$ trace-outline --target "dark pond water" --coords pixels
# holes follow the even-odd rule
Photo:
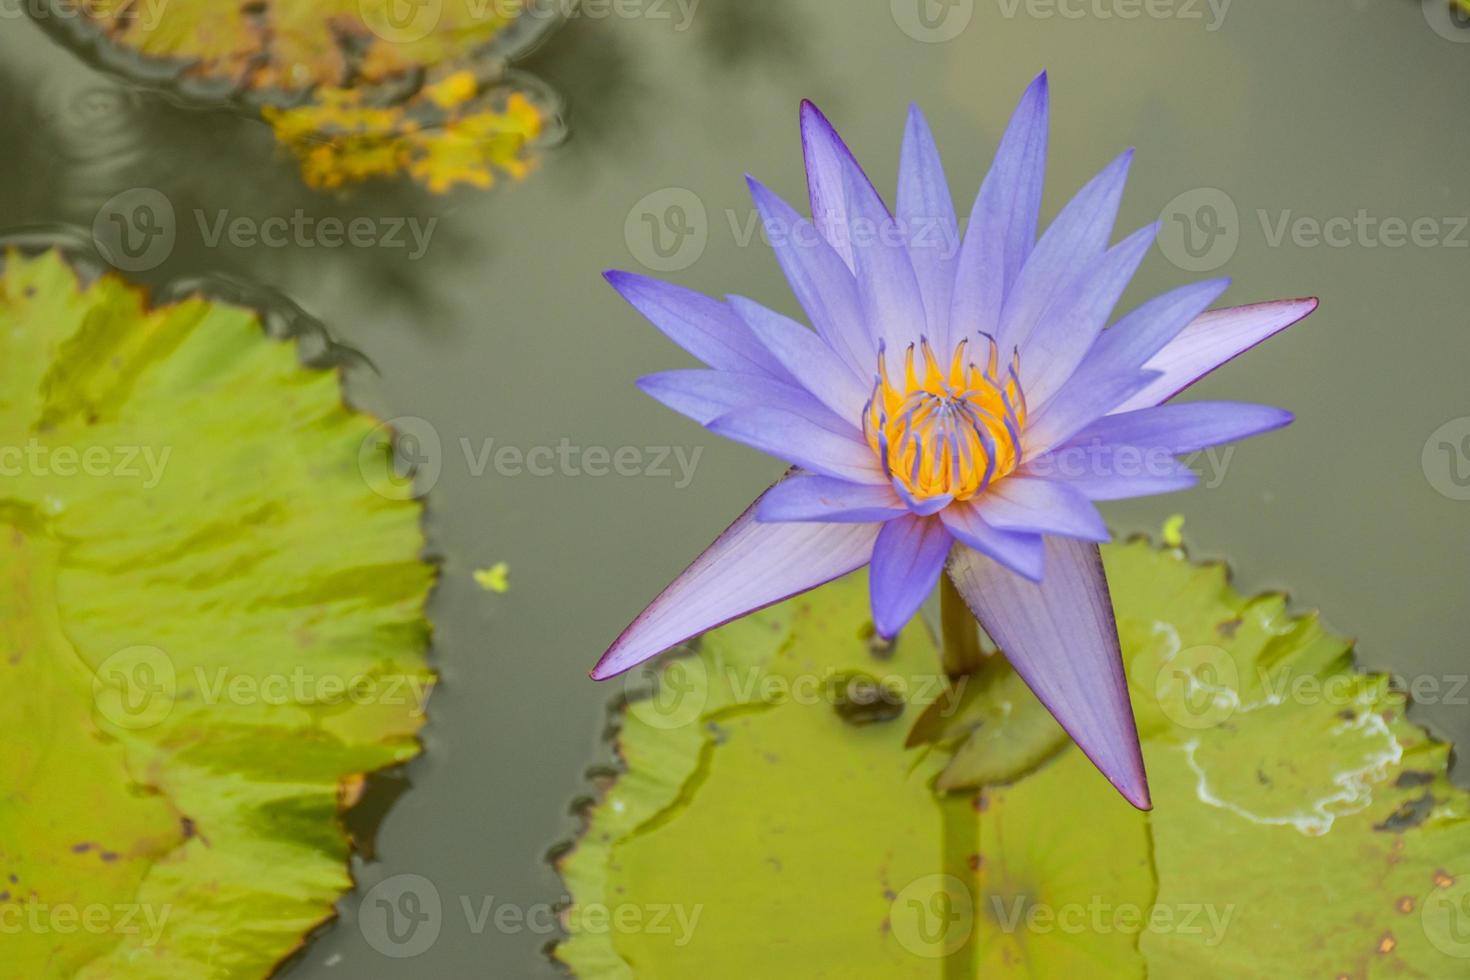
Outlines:
[[[1283,588],[1358,640],[1362,664],[1442,684],[1416,716],[1448,738],[1470,739],[1470,710],[1452,680],[1470,667],[1470,317],[1466,304],[1470,202],[1470,31],[1437,30],[1415,0],[1163,3],[1167,16],[1109,17],[1118,3],[1052,4],[983,0],[924,8],[957,19],[919,20],[917,0],[851,2],[703,0],[690,16],[580,17],[554,36],[526,64],[566,97],[571,136],[528,181],[508,189],[431,197],[407,185],[378,185],[344,196],[311,192],[260,122],[141,97],[59,47],[7,5],[0,23],[0,216],[6,226],[65,223],[88,228],[102,202],[130,187],[162,192],[181,217],[175,250],[141,278],[157,284],[214,270],[283,291],[377,366],[349,372],[350,398],[382,417],[424,420],[444,449],[427,525],[444,577],[432,603],[435,664],[443,676],[410,789],[389,811],[342,915],[286,970],[291,979],[554,976],[536,929],[477,931],[461,913],[461,899],[533,907],[565,897],[543,855],[575,830],[568,803],[586,791],[585,768],[608,757],[600,740],[617,686],[595,686],[584,673],[624,623],[780,469],[779,464],[712,438],[638,393],[635,377],[687,362],[600,282],[602,269],[662,263],[647,223],[690,218],[661,228],[673,279],[714,293],[742,293],[790,310],[789,295],[767,250],[749,242],[745,171],[799,197],[798,99],[811,96],[834,118],[882,187],[893,186],[903,110],[914,99],[930,113],[958,195],[969,201],[1018,91],[1042,67],[1052,70],[1054,106],[1049,208],[1125,145],[1140,149],[1121,224],[1135,228],[1171,205],[1172,236],[1135,282],[1135,300],[1217,266],[1234,277],[1233,302],[1318,294],[1324,305],[1307,323],[1241,359],[1198,389],[1200,396],[1274,402],[1297,412],[1296,425],[1206,466],[1207,485],[1181,496],[1106,507],[1116,530],[1154,530],[1174,511],[1187,514],[1186,536],[1197,554],[1228,557],[1244,590]],[[426,249],[212,247],[194,215],[288,216],[304,213],[436,222]],[[450,909],[437,944],[411,961],[381,956],[353,923],[363,889],[396,873],[427,876]],[[572,446],[550,477],[479,464],[484,450]],[[589,475],[587,448],[636,452],[638,476]],[[484,592],[470,575],[501,560],[510,563],[510,592]],[[1424,219],[1418,241],[1403,242],[1384,221]]]

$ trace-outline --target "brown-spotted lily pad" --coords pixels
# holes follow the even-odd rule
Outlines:
[[[79,5],[67,0],[40,0],[37,21],[62,40],[96,57],[107,68],[150,87],[164,86],[190,101],[232,105],[263,113],[279,140],[300,162],[305,180],[314,188],[333,189],[370,179],[406,175],[438,193],[461,184],[485,188],[499,179],[522,177],[534,161],[537,151],[559,133],[557,99],[540,81],[506,69],[509,62],[538,43],[563,18],[561,0],[271,0],[222,4],[206,0],[99,0]]]

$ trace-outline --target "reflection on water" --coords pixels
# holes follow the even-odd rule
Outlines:
[[[737,84],[749,72],[789,73],[808,51],[807,14],[787,4],[718,1],[701,4],[686,24],[675,19],[648,22],[575,16],[524,62],[527,69],[547,79],[562,94],[572,116],[571,134],[580,147],[560,164],[580,174],[597,167],[604,152],[633,153],[660,134],[657,105],[659,92],[671,89],[694,92],[703,87]],[[643,57],[651,41],[696,48],[705,69],[695,76],[662,74]]]
[[[439,300],[414,267],[431,243],[439,263],[474,259],[455,225],[440,220],[454,206],[405,181],[374,187],[371,192],[324,195],[308,189],[263,122],[228,111],[193,111],[118,81],[62,64],[23,77],[12,62],[0,62],[5,101],[3,138],[29,161],[0,186],[0,203],[8,215],[32,213],[40,224],[70,223],[82,238],[120,222],[140,233],[167,235],[168,242],[126,270],[134,277],[155,284],[205,268],[233,278],[279,281],[308,247],[314,259],[363,275],[388,302],[412,312],[411,322],[430,328],[443,321],[433,314]],[[346,248],[323,237],[334,222],[344,229],[365,221],[382,248]],[[143,224],[133,206],[142,191],[159,204]]]
[[[130,173],[135,173],[148,155],[146,126],[142,125],[141,96],[119,83],[71,75],[49,77],[37,97],[53,163],[57,167],[58,195],[78,217],[93,214],[106,198],[107,189]]]

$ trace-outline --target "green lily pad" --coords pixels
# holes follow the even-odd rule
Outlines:
[[[1042,746],[1030,707],[1004,715],[1006,672],[982,670],[975,688],[933,686],[940,658],[923,626],[910,626],[884,662],[868,646],[867,588],[861,573],[707,634],[692,654],[667,659],[656,695],[629,703],[616,744],[625,767],[586,814],[587,827],[559,864],[573,899],[556,956],[583,978],[760,975],[772,971],[811,977],[941,977],[1458,976],[1470,974],[1470,833],[1465,794],[1446,779],[1448,750],[1404,718],[1404,699],[1382,678],[1354,672],[1348,642],[1324,631],[1316,615],[1292,616],[1280,595],[1245,597],[1231,589],[1223,566],[1192,564],[1182,552],[1136,541],[1103,549],[1156,807],[1145,815],[1128,806],[1070,743],[1022,761],[1016,748]],[[829,697],[773,699],[728,682],[732,663],[737,677],[778,676],[778,691],[837,671],[891,672],[908,697],[900,717],[862,728],[841,722]],[[1006,784],[946,794],[938,786],[966,751]],[[1000,761],[987,764],[974,737],[982,731]]]
[[[266,338],[256,312],[199,298],[149,309],[141,291],[109,276],[86,285],[56,252],[29,257],[10,250],[0,270],[0,707],[6,752],[0,758],[0,916],[6,975],[30,977],[264,977],[331,913],[335,900],[351,886],[340,809],[356,797],[364,774],[414,757],[432,674],[426,666],[423,605],[435,575],[422,560],[419,505],[372,492],[359,458],[376,422],[344,407],[335,373],[302,368],[292,345]]]

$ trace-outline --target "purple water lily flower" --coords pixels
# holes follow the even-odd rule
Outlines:
[[[749,183],[777,257],[815,331],[745,298],[714,299],[640,276],[612,271],[607,279],[631,304],[709,369],[669,371],[640,380],[644,392],[713,430],[793,465],[619,636],[591,673],[598,680],[619,674],[692,636],[869,565],[874,624],[885,638],[898,633],[946,572],[980,623],[1081,749],[1131,803],[1147,810],[1150,799],[1098,543],[1110,536],[1093,503],[1184,489],[1197,478],[1176,456],[1279,428],[1292,417],[1278,408],[1226,402],[1163,403],[1213,369],[1312,312],[1317,301],[1300,299],[1204,312],[1227,287],[1224,279],[1188,285],[1152,299],[1103,329],[1158,231],[1153,224],[1109,246],[1131,156],[1126,152],[1085,185],[1037,239],[1047,139],[1048,93],[1045,73],[1023,95],[979,191],[963,240],[935,144],[922,113],[912,109],[903,143],[896,209],[891,212],[825,117],[808,102],[800,113],[812,211],[810,221],[753,179]]]

